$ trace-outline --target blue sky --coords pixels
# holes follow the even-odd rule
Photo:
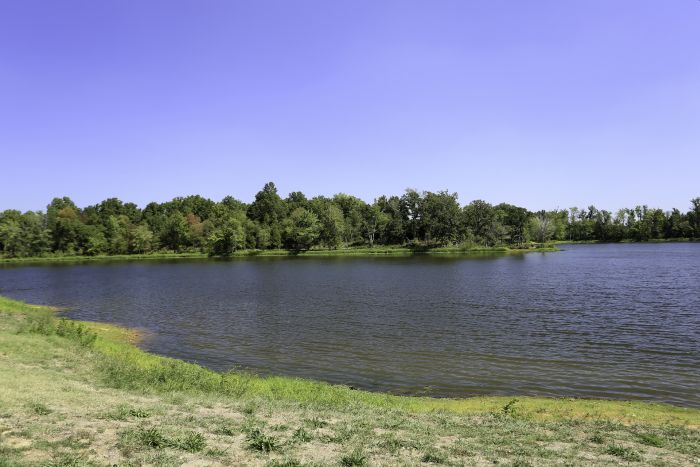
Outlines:
[[[69,195],[81,207],[112,196],[140,204],[196,193],[218,200],[229,194],[248,202],[267,180],[275,181],[282,195],[298,189],[310,196],[346,192],[370,201],[381,194],[401,194],[405,188],[457,191],[463,203],[479,198],[494,203],[506,201],[534,209],[590,205],[611,209],[642,204],[687,210],[690,198],[700,195],[700,3],[696,0],[639,0],[281,1],[0,0],[0,208],[43,209],[53,196]]]

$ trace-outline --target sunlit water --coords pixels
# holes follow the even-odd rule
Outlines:
[[[26,301],[68,307],[68,317],[111,322],[151,331],[143,346],[152,352],[196,362],[218,370],[245,368],[260,373],[298,376],[395,393],[461,396],[481,394],[570,396],[653,400],[700,407],[700,244],[669,244],[574,245],[555,253],[481,257],[477,259],[431,256],[400,258],[265,258],[212,261],[140,262],[0,267],[0,294]]]

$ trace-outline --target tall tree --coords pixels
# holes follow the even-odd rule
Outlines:
[[[450,193],[446,190],[435,193],[431,192],[425,192],[422,201],[422,220],[425,239],[428,243],[433,242],[440,244],[445,244],[457,241],[459,236],[460,224],[460,210],[457,193]]]
[[[284,232],[285,243],[290,250],[300,251],[310,249],[317,241],[319,237],[321,228],[319,221],[316,215],[309,210],[302,208],[296,208],[285,221]]]
[[[256,220],[265,225],[271,225],[279,222],[283,219],[285,209],[283,201],[278,194],[276,186],[273,182],[268,182],[255,196],[255,200],[248,209],[248,215],[252,220]]]

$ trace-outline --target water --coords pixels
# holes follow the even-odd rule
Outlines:
[[[700,408],[700,244],[668,244],[571,245],[561,252],[475,258],[429,256],[402,258],[260,258],[225,261],[138,262],[0,267],[0,294],[30,302],[69,307],[69,317],[118,323],[151,331],[143,347],[157,353],[199,363],[218,370],[245,368],[263,374],[291,375],[395,393],[443,396],[494,395],[540,395],[653,400]]]

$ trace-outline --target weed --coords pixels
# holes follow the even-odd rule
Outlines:
[[[590,439],[590,441],[596,444],[603,444],[605,441],[604,437],[600,434],[596,433]]]
[[[611,445],[606,449],[606,454],[614,455],[628,461],[641,461],[641,455],[633,449],[624,447],[619,445]]]
[[[288,459],[290,460],[275,460],[270,462],[265,466],[268,467],[302,467],[303,465],[302,463],[298,461],[293,459]]]
[[[157,449],[161,449],[166,447],[170,444],[161,431],[154,427],[146,429],[141,428],[137,433],[137,438],[141,445],[148,447]]]
[[[66,454],[61,456],[46,464],[49,467],[86,467],[96,465],[91,462],[87,461],[82,457],[70,454]]]
[[[29,409],[36,414],[42,416],[48,415],[52,413],[52,410],[42,403],[35,402],[30,404],[29,405]]]
[[[223,457],[227,455],[227,450],[218,448],[208,448],[205,453],[207,456],[214,457]]]
[[[430,451],[425,453],[421,458],[421,462],[426,463],[441,464],[446,461],[446,457],[442,454],[435,451]]]
[[[186,451],[194,453],[202,451],[206,446],[206,441],[204,437],[201,433],[195,432],[189,432],[184,438],[180,439],[174,443],[176,447]]]
[[[317,417],[314,417],[310,419],[306,419],[305,421],[310,427],[315,428],[322,428],[327,426],[328,424],[326,421],[322,420]]]
[[[506,404],[502,407],[502,412],[504,415],[511,416],[515,416],[516,414],[516,409],[515,405],[518,401],[518,399],[512,399]]]
[[[138,418],[146,418],[150,417],[150,413],[144,410],[140,409],[129,409],[128,414],[133,417]]]
[[[254,428],[248,433],[247,438],[248,448],[252,450],[268,453],[278,448],[278,444],[276,439],[274,437],[266,435],[256,428]]]
[[[312,435],[303,428],[302,429],[301,427],[296,430],[292,436],[292,439],[299,442],[308,442],[312,440]]]
[[[641,442],[646,445],[656,447],[660,447],[664,445],[664,440],[658,436],[654,434],[648,433],[643,433],[639,435],[639,437]]]
[[[392,453],[396,452],[403,447],[404,447],[405,443],[401,440],[392,435],[390,435],[382,441],[379,445],[383,449],[385,449]]]
[[[238,432],[231,427],[227,425],[223,425],[217,430],[216,431],[217,434],[219,434],[227,436],[235,436]]]
[[[340,463],[344,467],[361,467],[366,465],[367,461],[366,455],[360,450],[356,450],[351,453],[342,457]]]

